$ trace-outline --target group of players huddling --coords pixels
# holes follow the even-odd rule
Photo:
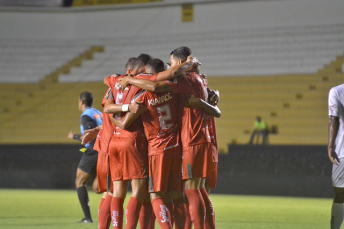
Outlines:
[[[208,194],[211,187],[215,188],[217,177],[218,152],[216,138],[215,117],[220,117],[221,112],[217,106],[219,99],[219,92],[209,89],[204,75],[200,74],[199,63],[188,47],[183,46],[172,51],[170,55],[170,66],[161,60],[145,54],[130,58],[126,65],[126,75],[110,75],[103,80],[109,86],[102,101],[103,111],[103,122],[101,126],[85,131],[82,137],[82,143],[88,143],[95,139],[94,149],[98,151],[97,175],[99,190],[103,195],[99,208],[99,229],[109,228],[111,222],[114,229],[123,228],[123,219],[125,214],[125,228],[135,229],[139,221],[140,228],[154,228],[155,220],[163,228],[199,228],[215,228],[215,214],[213,206]],[[131,196],[124,212],[123,205],[130,181],[132,190]]]

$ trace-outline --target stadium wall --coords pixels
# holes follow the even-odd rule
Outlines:
[[[326,146],[287,146],[279,145],[260,146],[238,145],[229,145],[229,154],[219,154],[219,162],[217,187],[211,193],[233,194],[288,196],[323,197],[332,197],[331,178],[331,165],[327,157]],[[73,189],[76,169],[80,158],[82,154],[79,150],[81,146],[77,144],[62,144],[52,145],[1,145],[0,148],[0,188],[57,189]]]
[[[0,7],[0,39],[88,39],[126,37],[141,35],[150,35],[169,34],[173,35],[224,30],[247,29],[290,26],[338,24],[344,22],[344,16],[342,12],[344,7],[344,0],[300,0],[296,1],[255,1],[233,2],[224,1],[194,2],[193,13],[194,17],[193,22],[182,22],[182,5],[179,1],[172,3],[172,1],[140,5],[89,7],[63,8],[36,8]]]

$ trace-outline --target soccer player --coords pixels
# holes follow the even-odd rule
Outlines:
[[[344,214],[344,160],[343,162],[344,154],[344,148],[343,150],[344,143],[343,139],[344,129],[343,121],[344,117],[344,102],[343,98],[344,94],[344,84],[342,84],[337,86],[330,89],[328,99],[328,112],[329,116],[328,131],[328,155],[330,160],[333,164],[332,175],[332,182],[334,193],[335,194],[331,212],[331,229],[340,229],[343,222]]]
[[[98,151],[97,173],[98,185],[99,193],[103,193],[98,212],[98,220],[99,222],[98,229],[108,229],[111,222],[111,204],[113,188],[110,175],[109,160],[108,150],[109,144],[114,132],[115,127],[111,120],[112,114],[106,114],[103,108],[103,125],[95,128],[85,131],[82,137],[82,143],[88,143],[96,139],[94,149]],[[103,98],[102,105],[104,108],[105,103],[110,100],[112,101],[113,97],[111,87],[109,87],[106,92]],[[145,110],[140,110],[139,104],[133,103],[129,105],[129,110],[134,113],[138,112],[142,112]],[[113,105],[111,110],[121,112],[121,105]],[[113,77],[119,76],[115,74],[110,77]]]
[[[146,183],[145,174],[145,163],[147,159],[147,152],[145,155],[146,146],[142,137],[143,135],[139,120],[136,120],[127,131],[122,128],[116,128],[116,133],[110,143],[110,160],[111,164],[119,165],[120,169],[117,168],[111,169],[111,175],[114,182],[114,196],[112,202],[112,217],[114,228],[121,227],[123,220],[123,202],[127,191],[128,181],[131,177],[133,191],[127,207],[127,223],[126,228],[135,228],[137,223],[137,218],[141,205],[145,198],[147,190],[145,187]],[[118,81],[121,77],[111,78],[110,77],[112,90],[116,103],[117,104],[127,104],[136,94],[141,89],[133,87],[124,89],[123,92],[119,92]],[[183,67],[191,64],[189,63],[185,63],[170,69],[161,76],[178,74],[183,71]],[[135,67],[132,67],[133,71],[128,73],[132,74],[139,73],[137,70],[139,65],[135,63]],[[137,59],[130,58],[127,66],[133,65]],[[127,106],[122,105],[123,111],[127,111]],[[139,151],[136,147],[140,147]],[[106,105],[104,110],[107,110]],[[140,142],[133,142],[137,140]],[[121,116],[117,116],[118,119]]]
[[[94,141],[90,143],[85,145],[86,149],[79,163],[76,174],[76,179],[75,183],[79,200],[85,217],[81,221],[81,223],[93,223],[90,210],[89,203],[88,193],[86,187],[87,184],[92,177],[96,175],[96,171],[97,163],[98,152],[93,149]],[[102,125],[102,113],[98,110],[92,107],[93,103],[93,97],[92,93],[86,91],[80,94],[79,101],[79,109],[82,113],[80,120],[81,120],[81,124],[80,129],[82,135],[85,130],[91,129],[96,127]],[[81,141],[81,134],[74,134],[71,130],[68,135],[68,138],[77,140]],[[98,193],[97,183],[97,179],[95,179],[93,183],[93,190]]]
[[[176,228],[184,228],[185,217],[185,210],[184,201],[182,197],[181,168],[181,162],[182,158],[181,153],[178,122],[178,111],[172,108],[178,107],[178,99],[171,92],[161,93],[154,93],[143,91],[135,98],[135,102],[142,102],[149,110],[141,115],[148,143],[149,163],[149,188],[153,209],[156,217],[161,228],[172,228],[172,223],[171,221],[173,212],[170,193],[173,193],[174,199],[179,199],[179,202],[175,201],[176,205],[174,207],[178,214],[175,216]],[[159,59],[151,59],[146,66],[146,72],[153,73],[162,72],[165,68],[164,62]],[[114,120],[115,124],[123,128],[129,128],[132,122],[140,116],[128,113],[123,120]],[[145,75],[137,75],[138,78],[145,78],[154,80],[158,75]]]
[[[204,79],[198,73],[197,66],[182,77],[178,78],[177,83],[168,85],[164,82],[157,82],[141,81],[137,79],[128,77],[123,80],[123,86],[129,83],[140,87],[144,89],[156,92],[169,90],[173,89],[173,93],[181,93],[181,107],[178,109],[182,111],[181,132],[183,151],[183,177],[185,188],[185,193],[188,199],[189,205],[192,210],[190,214],[196,228],[204,228],[204,212],[207,207],[209,214],[213,214],[213,207],[204,186],[207,175],[214,165],[213,162],[217,163],[216,157],[213,157],[213,153],[216,149],[214,143],[214,128],[212,127],[211,116],[219,117],[221,113],[217,106],[213,106],[206,102],[208,99],[208,93]],[[171,68],[176,65],[183,63],[191,53],[190,49],[186,47],[181,47],[171,52]],[[197,102],[189,105],[196,105],[200,108],[192,108],[187,107],[190,102],[190,94],[196,98]],[[215,222],[209,222],[210,227],[215,227]],[[210,220],[211,216],[206,218]]]

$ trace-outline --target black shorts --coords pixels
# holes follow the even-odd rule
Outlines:
[[[87,173],[92,175],[96,175],[96,169],[97,165],[98,153],[96,150],[91,149],[87,149],[85,153],[84,152],[79,162],[78,168],[83,171]]]

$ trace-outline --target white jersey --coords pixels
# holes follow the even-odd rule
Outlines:
[[[342,84],[335,87],[331,88],[328,98],[328,112],[329,116],[334,116],[339,118],[339,127],[337,136],[335,142],[335,151],[337,154],[339,159],[344,157],[344,122],[343,124],[344,118],[344,84]]]

